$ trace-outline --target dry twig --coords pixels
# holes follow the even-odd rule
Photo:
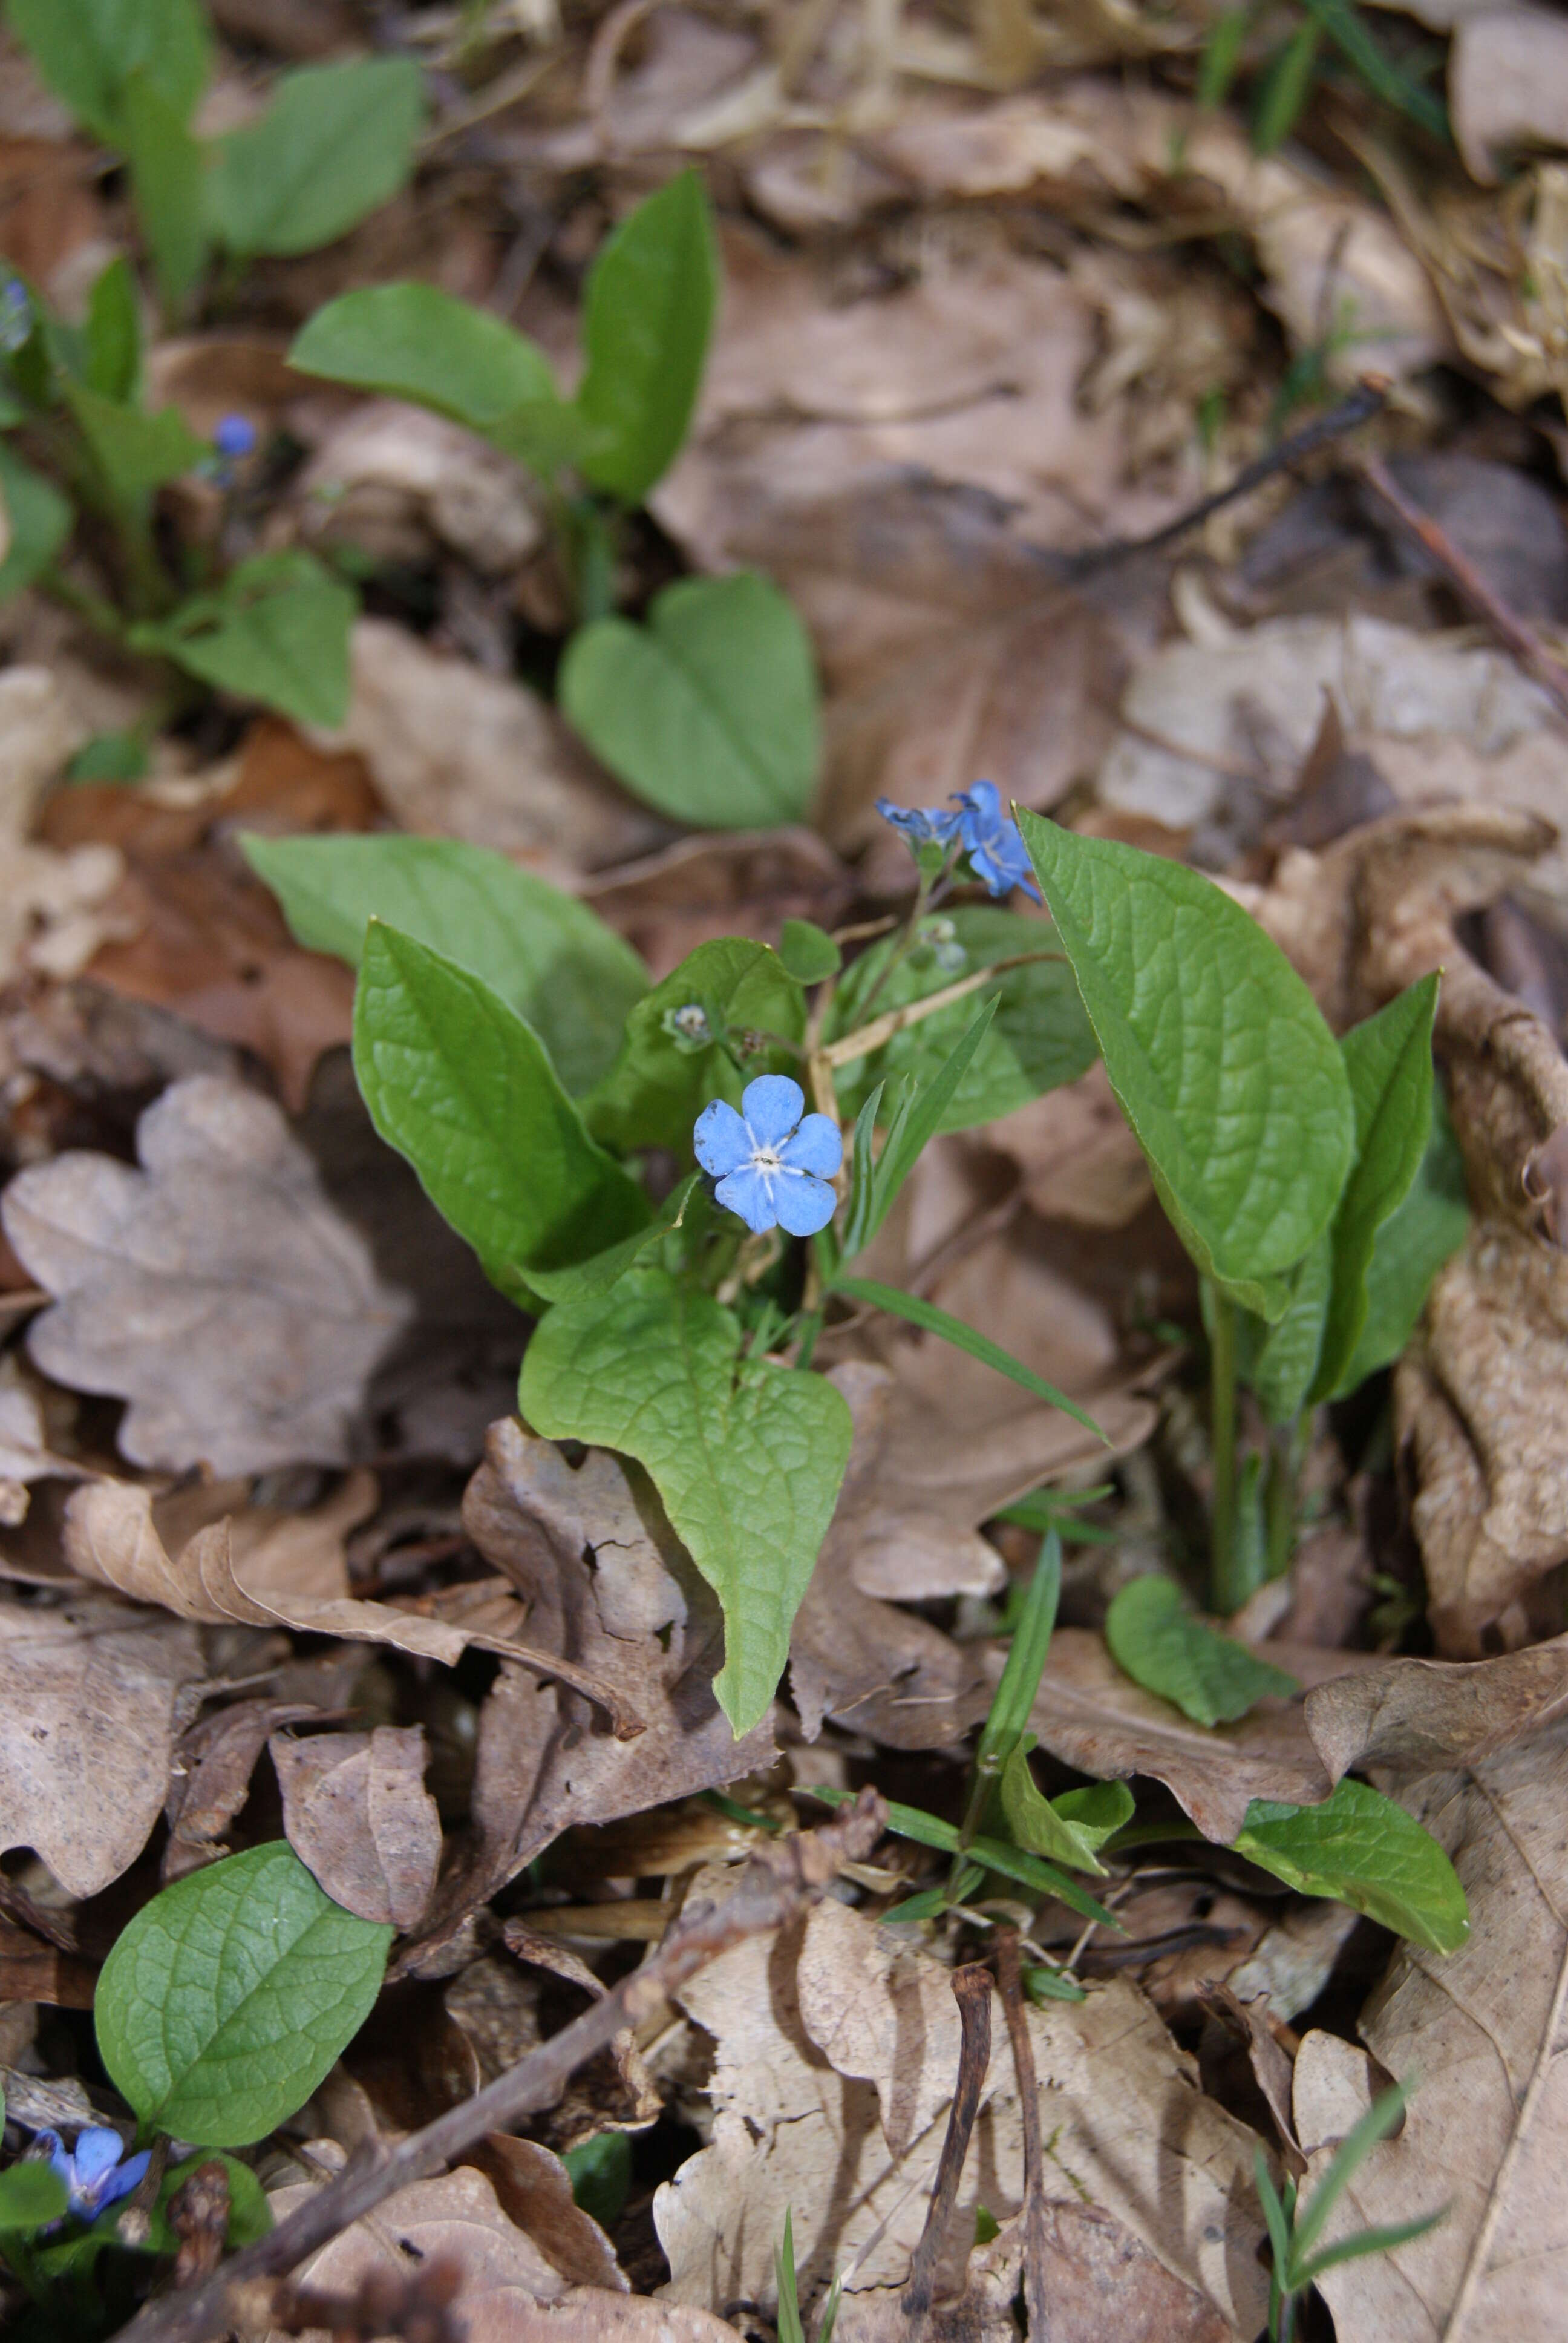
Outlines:
[[[990,2063],[991,1975],[984,1964],[971,1964],[954,1970],[950,1982],[959,2005],[961,2029],[959,2071],[946,2133],[925,2226],[912,2258],[909,2280],[900,2300],[904,2317],[913,2329],[930,2309],[940,2255],[949,2227]]]

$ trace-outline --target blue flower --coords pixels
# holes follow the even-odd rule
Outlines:
[[[829,1182],[841,1166],[843,1140],[832,1119],[817,1112],[802,1115],[805,1101],[800,1086],[789,1077],[765,1074],[747,1085],[739,1111],[724,1101],[711,1101],[698,1119],[694,1134],[695,1152],[703,1170],[717,1178],[716,1199],[759,1234],[779,1224],[792,1236],[817,1234],[831,1218],[838,1198]]]
[[[949,845],[958,832],[962,817],[960,811],[950,812],[940,808],[920,809],[904,807],[885,797],[875,799],[875,809],[881,818],[900,832],[914,850],[925,844]]]
[[[213,445],[219,456],[231,459],[244,458],[255,450],[258,437],[256,426],[245,416],[231,412],[220,417],[213,432]]]
[[[0,351],[9,356],[20,351],[30,338],[33,327],[32,302],[26,289],[19,279],[11,277],[0,282]]]
[[[125,2158],[120,2134],[107,2127],[89,2127],[79,2133],[74,2152],[67,2153],[57,2132],[45,2129],[36,2134],[36,2143],[47,2147],[49,2167],[66,2187],[70,2215],[89,2223],[106,2207],[129,2194],[139,2183],[149,2167],[150,2154],[147,2150]]]
[[[1038,902],[1042,899],[1031,874],[1031,863],[1015,820],[1004,813],[1000,793],[991,782],[982,779],[957,796],[960,836],[971,867],[993,898],[1000,898],[1020,886]]]

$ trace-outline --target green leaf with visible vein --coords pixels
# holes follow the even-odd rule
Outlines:
[[[276,1841],[220,1861],[166,1886],[146,1905],[118,1937],[100,1975],[94,2008],[98,2045],[108,2075],[142,2122],[200,2147],[238,2147],[259,2139],[303,2106],[366,2019],[379,1990],[394,1930],[351,1915],[327,1897],[286,1841]]]
[[[1449,1858],[1434,1838],[1391,1798],[1347,1776],[1320,1805],[1303,1807],[1253,1799],[1234,1849],[1300,1893],[1338,1900],[1433,1953],[1452,1954],[1466,1941],[1470,1926],[1465,1895]]]
[[[1105,1871],[1098,1857],[1100,1846],[1131,1818],[1136,1801],[1124,1782],[1101,1782],[1047,1799],[1036,1785],[1029,1763],[1026,1743],[1016,1744],[1003,1769],[1000,1786],[1002,1809],[1010,1829],[1021,1847],[1081,1872],[1098,1875]]]
[[[1333,1273],[1322,1352],[1309,1398],[1322,1400],[1337,1390],[1360,1342],[1368,1315],[1367,1275],[1379,1232],[1403,1202],[1419,1172],[1432,1129],[1433,1087],[1432,1037],[1440,979],[1434,971],[1343,1037],[1341,1046],[1351,1087],[1356,1121],[1356,1155],[1332,1230]]]
[[[574,635],[562,663],[558,689],[561,708],[576,731],[628,789],[666,815],[698,828],[762,829],[802,818],[814,791],[819,759],[818,688],[809,640],[793,604],[764,578],[745,572],[716,578],[682,579],[654,598],[645,627],[616,616],[597,619]]]
[[[544,1436],[602,1444],[635,1457],[652,1475],[672,1525],[720,1602],[725,1619],[726,1657],[714,1689],[738,1736],[765,1715],[788,1658],[790,1627],[811,1575],[847,1463],[852,1427],[846,1402],[824,1377],[745,1354],[743,1329],[731,1311],[659,1269],[635,1270],[601,1296],[554,1307],[532,1337],[524,1361],[519,1402],[527,1421]]]
[[[1196,1723],[1207,1726],[1236,1720],[1266,1696],[1291,1697],[1302,1689],[1295,1678],[1259,1660],[1235,1638],[1215,1632],[1192,1614],[1174,1583],[1158,1573],[1131,1580],[1113,1599],[1104,1624],[1107,1643],[1116,1664],[1143,1688],[1171,1703]]]
[[[327,304],[309,319],[290,349],[292,368],[422,406],[488,437],[516,458],[548,471],[547,446],[568,433],[569,411],[560,398],[544,350],[501,318],[426,284],[406,283],[360,288]]]
[[[629,1011],[648,989],[648,975],[638,954],[587,905],[492,850],[455,840],[396,834],[270,839],[251,834],[240,841],[251,867],[276,894],[297,941],[358,966],[369,920],[380,919],[483,980],[539,1034],[567,1089],[577,1096],[590,1089],[614,1060]]]
[[[695,1201],[697,1213],[711,1217],[711,1208],[699,1189],[699,1173],[693,1172],[672,1191],[648,1226],[580,1262],[553,1270],[531,1267],[527,1282],[546,1301],[553,1302],[574,1302],[602,1294],[636,1266],[642,1255],[684,1222]]]
[[[306,550],[294,548],[242,561],[216,591],[189,598],[166,621],[135,627],[128,637],[134,648],[162,653],[201,680],[240,698],[258,700],[301,722],[335,727],[347,713],[349,690],[349,635],[358,606],[357,595]]]
[[[526,1307],[529,1300],[528,1266],[549,1268],[584,1260],[645,1225],[651,1215],[641,1188],[594,1141],[533,1030],[479,979],[412,938],[377,921],[367,933],[355,1005],[354,1062],[361,1091],[378,1132],[410,1162],[436,1209],[474,1249],[491,1281]]]
[[[610,1070],[583,1105],[595,1136],[624,1152],[661,1145],[690,1161],[693,1127],[701,1105],[717,1095],[738,1106],[745,1083],[758,1073],[799,1071],[798,1042],[806,1019],[802,994],[769,946],[737,938],[719,938],[701,945],[630,1011],[622,1048]],[[747,1072],[739,1072],[724,1044],[746,1052]],[[778,1037],[781,1046],[751,1049],[751,1042],[767,1036]]]
[[[642,501],[673,459],[685,437],[699,386],[719,287],[719,253],[708,199],[699,173],[688,168],[638,206],[611,234],[596,256],[586,283],[581,327],[586,365],[574,406],[584,427],[579,466],[588,480],[633,505]]]
[[[1111,1084],[1146,1156],[1161,1201],[1200,1271],[1220,1282],[1238,1302],[1274,1321],[1289,1300],[1284,1277],[1330,1224],[1352,1163],[1355,1131],[1350,1089],[1340,1051],[1305,984],[1260,926],[1212,882],[1183,866],[1115,841],[1081,837],[1023,809],[1020,826],[1098,1039]]]
[[[888,1312],[954,1345],[1070,1416],[1103,1440],[1107,1437],[1088,1413],[1053,1385],[986,1336],[930,1302],[872,1280],[836,1276],[832,1290]]]
[[[47,2223],[63,2217],[67,2208],[67,2188],[45,2160],[18,2161],[0,2174],[0,2237],[29,2235]]]
[[[1464,1243],[1469,1223],[1468,1191],[1463,1162],[1441,1089],[1433,1087],[1432,1126],[1425,1153],[1410,1193],[1379,1231],[1367,1273],[1368,1313],[1357,1347],[1331,1397],[1341,1397],[1354,1390],[1367,1376],[1399,1357],[1420,1315],[1436,1273]]]

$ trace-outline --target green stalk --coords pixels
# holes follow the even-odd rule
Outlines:
[[[1300,1415],[1285,1426],[1276,1428],[1271,1434],[1265,1496],[1266,1544],[1266,1580],[1279,1579],[1289,1569],[1294,1550],[1299,1474],[1305,1444],[1305,1427]]]
[[[1212,1469],[1211,1573],[1211,1607],[1217,1614],[1229,1615],[1241,1608],[1246,1594],[1238,1587],[1236,1440],[1237,1335],[1235,1305],[1215,1282],[1206,1282],[1211,1356],[1211,1443]]]

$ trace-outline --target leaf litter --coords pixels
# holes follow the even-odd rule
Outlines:
[[[672,1986],[612,2048],[443,2175],[427,2174],[311,2252],[249,2306],[256,2331],[392,2331],[454,2310],[470,2334],[701,2338],[779,2310],[775,2252],[789,2217],[810,2333],[836,2274],[840,2343],[909,2334],[903,2308],[964,2063],[952,1979],[1002,1926],[1029,1933],[1036,2001],[1000,2002],[939,2261],[931,2336],[1021,2332],[1042,2266],[1057,2342],[1251,2338],[1267,2318],[1255,2147],[1308,2189],[1388,2074],[1421,2078],[1402,2127],[1359,2167],[1326,2237],[1448,2207],[1390,2255],[1343,2262],[1321,2279],[1340,2339],[1553,2334],[1563,1973],[1556,1815],[1567,1702],[1562,1036],[1568,1028],[1562,699],[1552,688],[1564,609],[1562,38],[1549,19],[1383,9],[1368,20],[1392,80],[1314,66],[1300,136],[1261,134],[1271,59],[1244,35],[1237,85],[1201,104],[1210,21],[1019,7],[810,11],[796,28],[678,7],[492,11],[467,50],[431,21],[414,38],[445,77],[419,188],[321,256],[266,261],[241,307],[154,342],[148,375],[204,434],[238,412],[291,448],[238,523],[374,578],[342,722],[308,735],[227,704],[190,722],[33,590],[6,608],[0,678],[0,2040],[14,2150],[35,2116],[70,2129],[122,2111],[80,2031],[93,1970],[160,1879],[283,1835],[338,1906],[398,1935],[382,2007],[358,2046],[266,2150],[247,2151],[280,2216],[318,2198],[366,2137],[396,2146],[600,2006],[688,1922],[722,1906],[740,1857],[795,1834],[795,1791],[878,1783],[895,1824],[831,1894]],[[871,800],[933,805],[985,776],[1085,835],[1149,846],[1218,875],[1284,945],[1338,1033],[1440,966],[1437,1044],[1470,1232],[1364,1415],[1320,1417],[1302,1471],[1312,1538],[1230,1633],[1292,1679],[1207,1726],[1117,1666],[1105,1620],[1122,1587],[1184,1577],[1210,1480],[1197,1296],[1101,1069],[934,1144],[858,1272],[900,1285],[990,1336],[1087,1410],[1106,1440],[910,1324],[856,1314],[820,1339],[855,1443],[765,1720],[738,1743],[713,1695],[722,1626],[637,1464],[556,1446],[509,1413],[528,1322],[481,1286],[400,1166],[343,1105],[351,980],[305,950],[240,864],[238,832],[397,832],[492,848],[594,906],[659,977],[721,934],[876,921],[905,882]],[[695,154],[722,214],[727,300],[695,431],[619,553],[638,608],[682,574],[758,567],[791,595],[811,633],[824,693],[820,787],[804,821],[769,833],[692,835],[634,799],[567,730],[547,685],[571,591],[525,475],[457,424],[309,381],[280,361],[292,325],[347,284],[437,276],[569,353],[570,290],[602,226]],[[1038,1535],[1054,1519],[1070,1544],[1060,1618],[1030,1716],[1036,1793],[1128,1782],[1143,1834],[1107,1855],[1113,1925],[900,1832],[900,1811],[955,1834]],[[1469,1900],[1468,1941],[1442,1955],[1298,1889],[1255,1805],[1307,1810],[1362,1775],[1448,1848]],[[12,45],[0,87],[0,246],[65,306],[135,233]],[[1399,381],[1369,464],[1331,442],[1165,553],[1136,551],[1306,414],[1376,372]],[[215,105],[307,55],[348,54],[353,11],[223,5]],[[128,726],[148,752],[146,779],[81,777],[83,746]],[[1009,2015],[1022,2015],[1047,2148],[1032,2182]],[[159,525],[199,534],[220,521],[210,483],[168,491]],[[1433,522],[1418,553],[1378,498],[1376,462]],[[1444,63],[1452,148],[1407,126]],[[597,2200],[578,2155],[634,2140]]]

